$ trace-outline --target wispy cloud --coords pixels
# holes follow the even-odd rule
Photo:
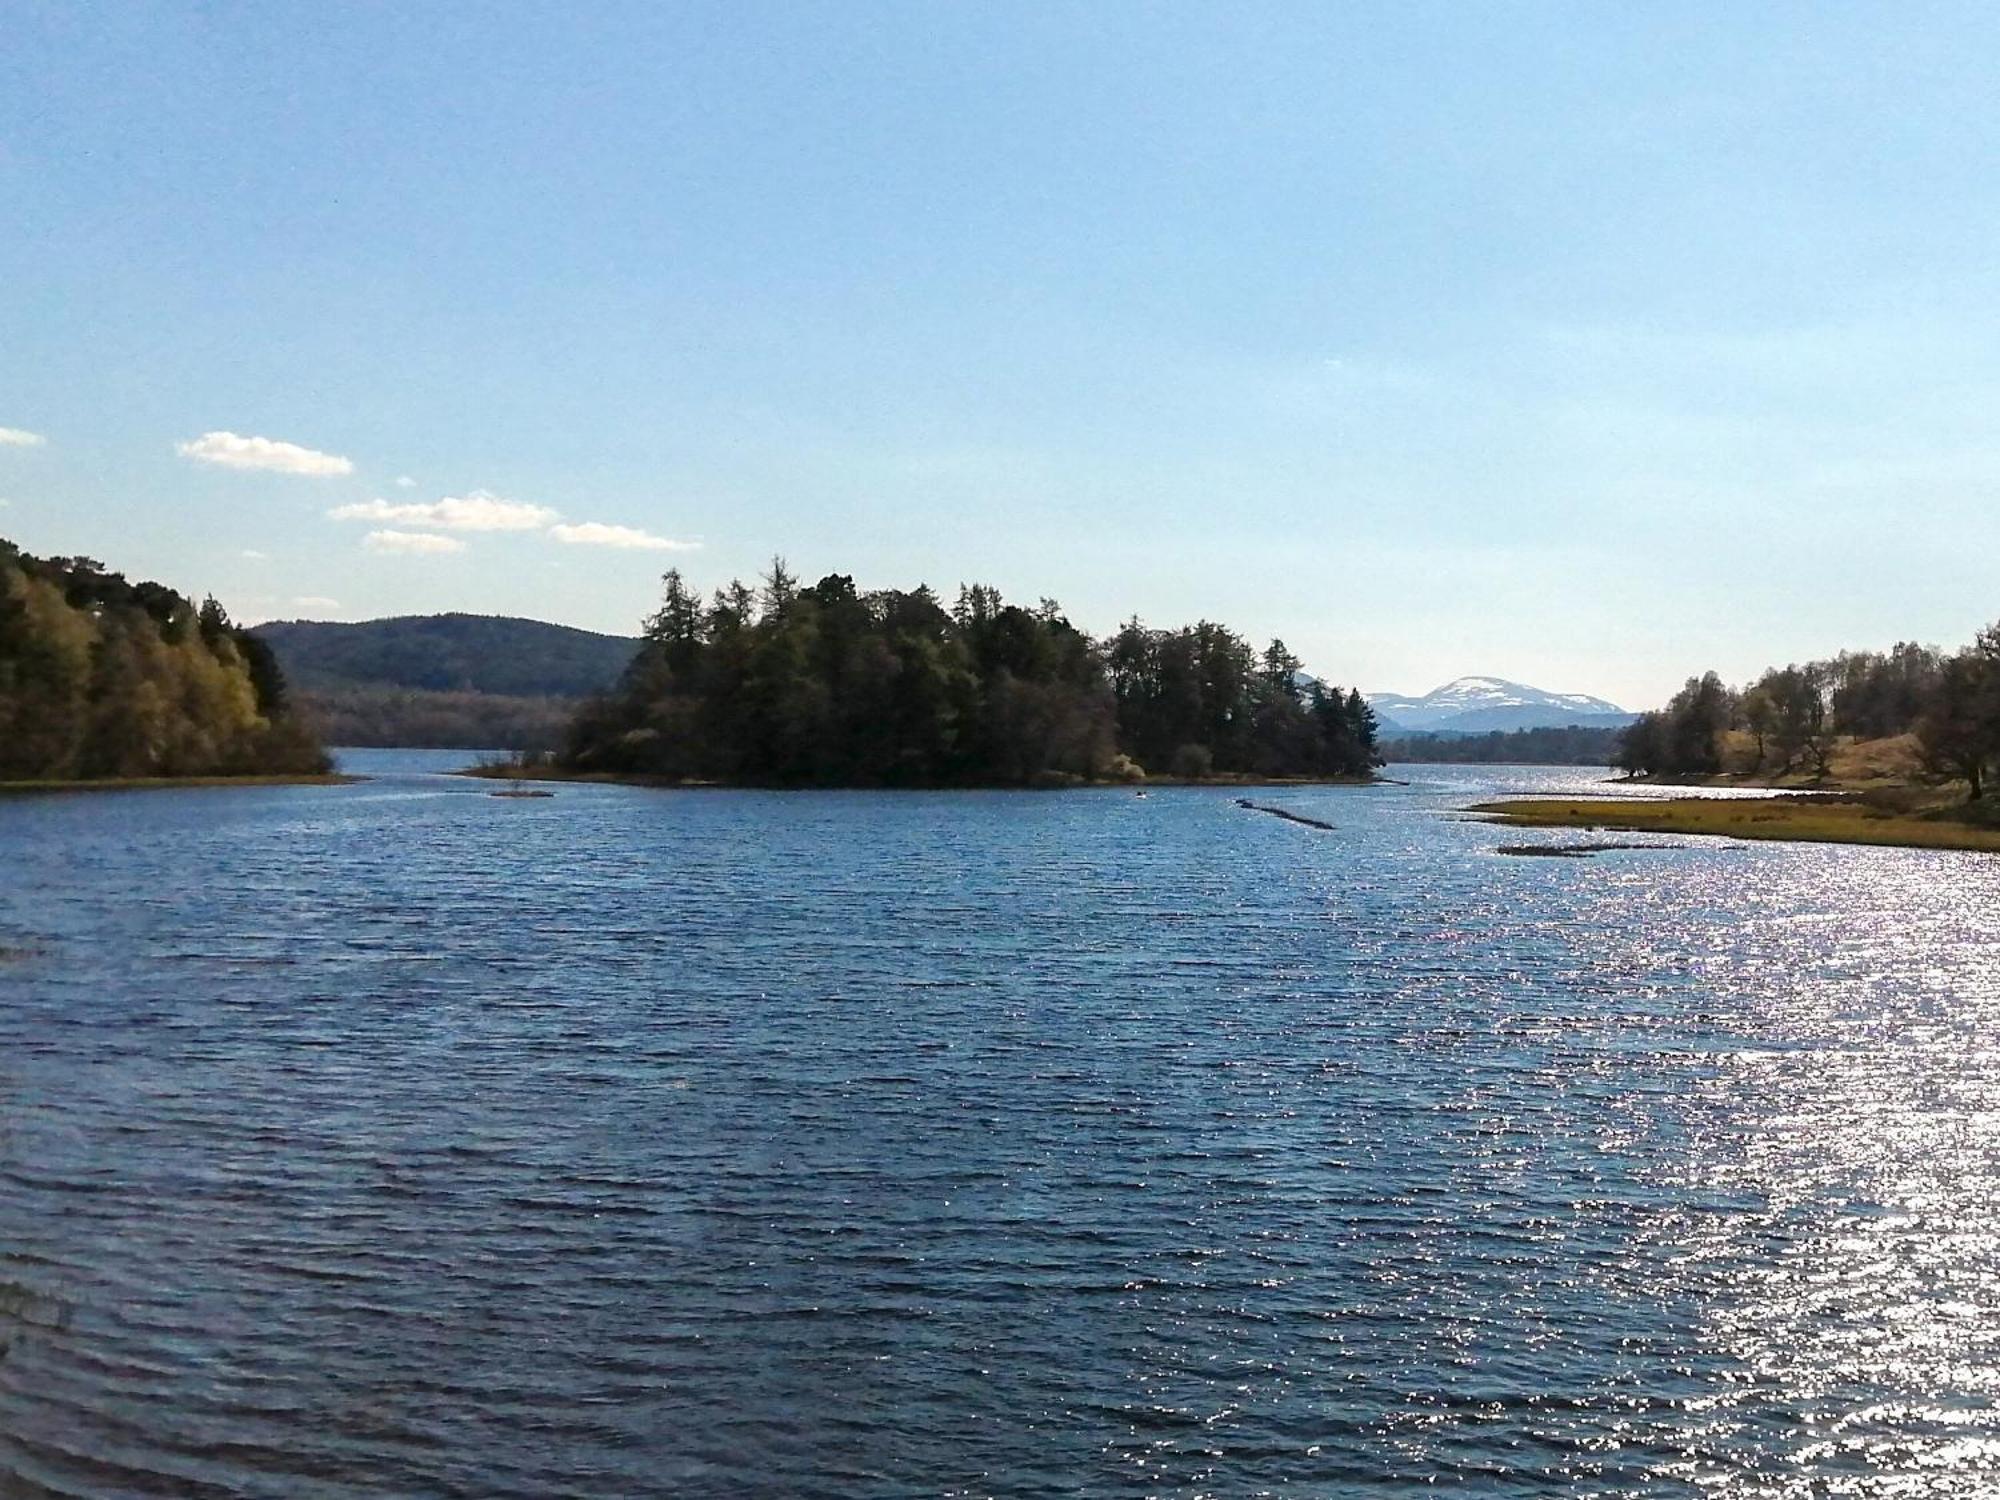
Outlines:
[[[46,442],[46,437],[26,430],[0,426],[0,446],[29,447],[43,446]]]
[[[591,522],[572,524],[558,524],[550,527],[548,533],[555,541],[572,545],[587,545],[638,550],[697,550],[701,543],[665,538],[631,527]]]
[[[347,475],[354,471],[351,460],[287,442],[256,436],[242,436],[226,431],[213,431],[175,446],[178,453],[197,462],[241,470],[258,470],[321,477]]]
[[[407,489],[416,487],[417,481],[410,475],[400,475],[393,481],[397,487]]]
[[[453,553],[465,550],[465,543],[455,538],[436,534],[384,529],[370,532],[363,539],[363,547],[371,552],[420,555]]]
[[[268,560],[268,554],[260,550],[254,549],[243,549],[239,555],[242,559],[252,561],[261,561]]]
[[[461,531],[514,531],[537,530],[558,518],[558,511],[529,503],[509,500],[480,490],[463,497],[447,497],[434,502],[392,502],[377,498],[369,501],[338,506],[328,512],[330,519],[413,523]]]
[[[339,600],[323,596],[294,596],[291,601],[292,606],[299,608],[330,610],[339,610],[343,608]]]

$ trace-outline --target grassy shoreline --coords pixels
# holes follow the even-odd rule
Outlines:
[[[1971,820],[1963,805],[1914,808],[1852,798],[1791,796],[1766,798],[1584,799],[1521,798],[1480,803],[1467,810],[1502,826],[1612,830],[1725,837],[1756,840],[1814,842],[2000,853],[2000,826]]]
[[[158,777],[0,781],[0,796],[57,793],[62,794],[107,791],[140,791],[201,788],[280,786],[306,785],[339,786],[364,782],[368,777],[329,772],[325,773],[261,774],[234,776]]]
[[[576,771],[546,766],[527,767],[503,764],[469,766],[448,774],[502,781],[539,781],[628,786],[676,790],[857,790],[880,791],[998,790],[1013,791],[1086,790],[1141,791],[1164,787],[1200,786],[1220,789],[1325,786],[1362,787],[1386,784],[1382,778],[1294,778],[1212,777],[1200,780],[1162,776],[1149,777],[1142,781],[1081,780],[1033,786],[1005,783],[954,783],[908,786],[822,786],[775,783],[706,781],[622,773]]]
[[[1896,790],[1915,790],[1914,783],[1907,777],[1848,776],[1832,773],[1823,776],[1801,772],[1783,773],[1740,773],[1724,772],[1702,775],[1661,773],[1610,777],[1607,784],[1622,786],[1647,786],[1713,789],[1786,791],[1805,793],[1858,795],[1863,793]]]
[[[1700,788],[1759,789],[1886,795],[1908,798],[1927,797],[1934,803],[1967,790],[1963,782],[1940,779],[1930,773],[1915,737],[1908,734],[1881,739],[1840,741],[1829,752],[1823,772],[1808,764],[1766,768],[1749,735],[1731,730],[1723,758],[1739,768],[1702,774],[1652,773],[1614,778],[1619,784]]]

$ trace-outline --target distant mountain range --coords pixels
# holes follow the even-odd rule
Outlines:
[[[1420,697],[1389,693],[1367,694],[1384,734],[1482,734],[1494,731],[1564,727],[1615,728],[1631,723],[1637,716],[1608,701],[1587,695],[1556,693],[1495,677],[1469,676],[1452,681]]]

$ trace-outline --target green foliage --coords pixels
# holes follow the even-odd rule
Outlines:
[[[1781,757],[1779,770],[1788,770],[1808,751],[1822,767],[1832,745],[1826,693],[1828,676],[1819,663],[1767,672],[1755,685],[1740,692],[1730,691],[1713,671],[1689,679],[1664,709],[1642,715],[1621,735],[1613,763],[1633,775],[1711,776],[1725,770],[1725,733],[1739,727],[1754,734],[1760,768],[1768,749]]]
[[[860,593],[848,575],[829,575],[807,588],[777,559],[759,591],[734,582],[703,608],[677,572],[665,576],[662,600],[617,690],[590,702],[573,724],[563,759],[574,769],[789,785],[1034,785],[1143,776],[1143,766],[1179,768],[1181,774],[1359,775],[1374,765],[1374,719],[1361,695],[1318,687],[1301,695],[1296,660],[1277,642],[1259,658],[1243,640],[1215,624],[1155,632],[1133,621],[1110,642],[1096,642],[1070,624],[1054,600],[1025,609],[986,586],[964,586],[949,611],[929,589]]]
[[[0,540],[0,780],[173,777],[324,771],[328,762],[313,736],[285,714],[283,684],[267,654],[232,624],[212,598],[199,607],[155,582],[133,584],[88,558],[37,559]]]
[[[1983,797],[1989,766],[2000,760],[2000,622],[1981,633],[1975,644],[1941,663],[1938,678],[1917,721],[1916,732],[1926,760],[1935,770],[1967,780],[1973,802]]]
[[[1711,774],[1721,771],[1721,735],[1729,724],[1732,711],[1730,696],[1715,672],[1708,672],[1697,678],[1690,678],[1666,708],[1663,730],[1665,753],[1675,764],[1694,774]]]

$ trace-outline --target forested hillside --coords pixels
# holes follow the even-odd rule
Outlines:
[[[303,704],[331,743],[345,745],[436,746],[543,750],[558,745],[583,699],[613,686],[632,659],[638,641],[529,619],[459,614],[399,617],[356,623],[291,621],[263,624],[254,631],[276,651]]]
[[[360,685],[446,692],[476,692],[518,696],[584,697],[616,684],[638,645],[638,641],[535,620],[451,613],[390,618],[356,623],[294,621],[272,622],[254,627],[254,632],[272,645],[294,685],[301,690]]]
[[[0,539],[0,781],[316,773],[329,765],[314,735],[289,711],[282,674],[266,645],[234,626],[213,598],[199,605],[156,582],[131,583],[88,557],[37,559]]]
[[[1624,732],[1617,728],[1571,726],[1495,731],[1482,734],[1428,734],[1385,739],[1380,749],[1387,762],[1569,765],[1610,765]]]
[[[2000,622],[1955,654],[1905,642],[1886,652],[1845,652],[1833,658],[1767,670],[1756,681],[1731,690],[1714,671],[1690,679],[1663,710],[1643,715],[1623,736],[1615,763],[1632,773],[1687,776],[1827,774],[1843,744],[1907,738],[1915,763],[1936,777],[1965,780],[1973,801],[1981,799],[2000,756]]]
[[[439,692],[389,687],[341,686],[299,693],[300,703],[327,743],[335,746],[441,748],[545,752],[562,745],[583,698],[517,696],[475,692]]]
[[[991,587],[964,587],[949,611],[930,590],[858,592],[851,577],[832,574],[805,588],[779,562],[757,592],[736,582],[704,604],[675,572],[667,574],[662,602],[620,687],[580,714],[563,758],[571,769],[779,784],[860,785],[1036,784],[1145,775],[1366,776],[1375,762],[1374,716],[1359,692],[1299,685],[1300,662],[1275,640],[1262,654],[1224,627],[1209,623],[1163,632],[1132,621],[1107,641],[1096,641],[1072,626],[1052,600],[1030,609],[1006,603]]]

